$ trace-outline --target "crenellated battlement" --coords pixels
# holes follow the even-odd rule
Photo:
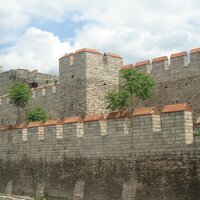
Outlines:
[[[200,48],[195,48],[197,49],[191,49],[190,53],[188,58],[188,53],[185,51],[172,54],[168,60],[168,56],[156,57],[158,58],[153,58],[151,62],[148,60],[138,62],[134,65],[131,65],[139,71],[143,73],[150,74],[150,76],[156,80],[161,82],[166,81],[176,80],[177,78],[181,78],[193,76],[200,75]],[[120,70],[124,69],[123,65],[121,68],[120,66]]]
[[[92,58],[92,62],[98,62],[99,67],[102,65],[108,65],[116,60],[116,63],[117,65],[117,62],[122,62],[117,60],[122,60],[122,58],[120,55],[112,53],[106,52],[108,53],[102,53],[94,49],[90,49],[86,48],[83,49],[78,50],[74,53],[71,53],[63,55],[59,60],[60,63],[63,64],[70,66],[75,65],[80,65],[80,60],[82,63],[82,65],[78,67],[80,67],[84,65],[84,60],[86,65],[88,61],[89,63]]]
[[[170,57],[164,56],[152,59],[152,61],[147,60],[138,62],[134,65],[132,64],[123,66],[123,61],[120,55],[112,53],[102,53],[93,49],[84,48],[72,53],[66,54],[59,59],[59,84],[55,84],[57,83],[56,77],[41,74],[36,71],[20,70],[12,70],[9,72],[3,72],[0,76],[2,80],[5,78],[9,81],[2,87],[7,87],[12,80],[19,79],[28,83],[32,86],[36,87],[33,91],[33,99],[31,104],[36,105],[40,105],[50,112],[50,116],[61,118],[81,115],[101,113],[107,113],[105,98],[105,94],[110,91],[117,90],[123,83],[123,81],[119,75],[119,69],[135,68],[139,71],[148,74],[159,83],[163,83],[180,79],[200,76],[200,48],[192,49],[190,52],[189,59],[186,51],[172,54]],[[10,105],[7,96],[3,93],[0,95],[0,119],[3,124],[12,124],[16,119],[15,109]],[[192,97],[186,97],[183,102],[190,102],[194,101]],[[177,99],[183,98],[174,95],[175,100],[171,101],[167,101],[166,103],[175,103],[176,98]],[[189,87],[188,81],[184,81],[183,86],[188,85],[188,89]],[[13,114],[10,116],[5,114],[9,112]],[[190,81],[190,84],[195,84],[195,81]],[[166,84],[164,89],[168,88]],[[152,106],[156,104],[148,104]],[[33,85],[37,83],[39,85]]]
[[[53,94],[54,94],[58,93],[59,83],[58,81],[57,83],[51,84],[46,85],[32,89],[32,98],[35,98],[43,96],[43,97],[45,96],[49,96],[49,97]],[[58,97],[59,99],[59,96]]]
[[[42,87],[32,88],[32,98],[27,106],[27,110],[28,110],[34,107],[42,107],[47,112],[50,117],[60,117],[59,111],[60,112],[59,107],[58,109],[60,95],[59,90],[59,82],[55,83],[53,83],[41,86]],[[0,96],[0,124],[4,124],[6,125],[10,124],[12,125],[16,123],[17,119],[17,109],[9,102],[9,98],[7,94]],[[21,121],[25,120],[25,113],[21,113]]]
[[[42,86],[35,88],[32,89],[32,98],[35,99],[35,98],[43,96],[43,97],[48,96],[49,98],[52,94],[56,94],[59,86],[59,81],[58,83],[50,84]],[[4,94],[6,95],[0,96],[0,106],[3,106],[10,103],[9,102],[8,94]]]
[[[123,66],[122,59],[119,55],[111,53],[102,53],[93,49],[82,49],[72,53],[66,54],[59,59],[59,83],[56,77],[38,73],[34,71],[22,70],[13,70],[1,73],[0,67],[0,125],[0,192],[9,191],[15,193],[33,195],[33,184],[38,195],[46,194],[53,199],[58,196],[63,199],[118,199],[126,200],[131,199],[199,199],[199,173],[200,165],[199,161],[200,145],[199,133],[200,129],[200,118],[196,121],[200,111],[199,101],[200,95],[200,49],[192,49],[188,57],[187,52],[173,53],[169,58],[165,56],[154,58],[151,62],[147,60]],[[156,80],[155,99],[144,103],[145,107],[136,109],[132,113],[128,111],[110,112],[106,109],[105,96],[109,91],[118,90],[123,85],[120,70],[135,68],[141,72],[146,73]],[[16,125],[17,109],[10,104],[5,88],[15,80],[20,80],[34,87],[32,102],[27,106],[27,110],[37,106],[43,107],[51,117],[48,121],[40,122],[23,123]],[[190,105],[194,108],[192,112]]]
[[[121,59],[123,58],[119,55],[114,53],[109,52],[105,53],[101,53],[100,51],[94,49],[85,48],[81,49],[78,50],[74,52],[76,53],[74,53],[72,52],[68,54],[66,52],[65,55],[64,55],[58,60],[65,58],[75,57],[76,56],[80,54],[81,53],[90,53],[100,55],[111,57],[115,58],[119,58]]]
[[[30,70],[22,69],[11,69],[13,70],[6,71],[2,71],[2,73],[0,73],[0,86],[1,84],[0,91],[0,96],[5,95],[7,91],[9,85],[13,83],[15,81],[20,81],[26,83],[31,87],[33,88],[40,87],[44,85],[52,84],[58,82],[58,77],[54,75],[46,74],[38,72],[38,70],[28,71]]]
[[[63,158],[64,155],[68,157],[75,157],[78,155],[82,157],[114,157],[123,156],[127,157],[131,154],[139,154],[143,152],[149,153],[167,151],[172,151],[183,148],[193,148],[198,141],[194,139],[193,132],[192,112],[190,107],[186,104],[168,105],[164,107],[161,114],[159,112],[155,107],[136,109],[131,115],[128,111],[109,113],[106,117],[102,114],[89,115],[65,118],[63,119],[49,120],[45,122],[34,122],[11,126],[0,126],[0,144],[4,152],[0,157],[3,159],[9,158],[11,160],[16,158],[15,154],[18,154],[17,159],[25,155],[33,159],[47,159],[50,161],[56,161]],[[13,149],[13,155],[5,153]],[[19,151],[22,147],[26,149],[26,151]],[[14,151],[15,147],[20,149],[18,151]],[[7,147],[8,141],[10,145]],[[60,156],[56,157],[57,153]]]

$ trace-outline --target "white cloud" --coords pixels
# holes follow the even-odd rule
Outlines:
[[[58,70],[58,58],[62,56],[66,51],[69,52],[73,51],[77,47],[72,47],[69,42],[61,42],[58,37],[49,32],[43,31],[34,27],[29,27],[23,36],[19,39],[15,45],[7,49],[4,53],[0,55],[1,65],[5,66],[7,70],[9,67],[20,68],[37,69],[42,72],[51,72],[56,73]]]
[[[0,25],[1,29],[0,32],[6,32],[10,30],[17,30],[27,25],[29,21],[29,16],[25,14],[24,10],[23,9],[17,0],[7,0],[3,2],[1,2],[0,7]]]
[[[42,71],[54,71],[58,64],[58,58],[65,52],[69,52],[75,48],[84,47],[95,48],[102,51],[112,51],[120,54],[124,57],[126,62],[136,62],[142,59],[149,59],[163,55],[169,55],[176,51],[188,50],[192,48],[200,46],[200,0],[194,0],[187,1],[181,0],[142,0],[138,1],[134,0],[97,0],[93,1],[87,0],[28,0],[9,0],[4,11],[4,6],[0,5],[0,16],[4,19],[0,23],[2,30],[12,30],[2,39],[5,43],[12,39],[15,43],[13,46],[5,50],[0,56],[0,64],[16,66],[33,66],[42,69]],[[75,32],[73,40],[75,45],[71,46],[69,42],[61,42],[59,38],[52,33],[43,31],[35,28],[27,28],[31,23],[34,27],[34,20],[44,23],[47,21],[58,23],[71,22],[84,22],[82,26],[78,27],[74,26]],[[15,30],[26,30],[25,34],[18,39],[16,37]],[[69,41],[67,37],[65,41]]]
[[[198,19],[200,18],[200,9],[198,1],[189,1],[187,2],[179,0],[173,1],[168,0],[154,1],[147,1],[143,0],[139,2],[133,1],[112,1],[112,0],[107,3],[103,1],[105,8],[101,13],[96,12],[96,16],[93,12],[82,12],[82,18],[89,19],[93,13],[93,19],[98,20],[98,25],[94,24],[88,25],[78,31],[77,38],[76,38],[82,46],[89,44],[94,48],[111,50],[120,53],[125,57],[127,62],[136,62],[141,59],[150,59],[154,57],[165,55],[169,55],[172,53],[177,51],[188,50],[192,48],[200,46],[200,28]],[[90,8],[92,11],[92,4]]]

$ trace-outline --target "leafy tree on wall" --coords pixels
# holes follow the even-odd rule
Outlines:
[[[21,122],[20,121],[20,116],[21,110],[25,109],[29,101],[32,97],[32,91],[27,84],[20,82],[15,82],[9,87],[8,92],[8,94],[9,102],[14,105],[17,109],[18,110],[18,114],[17,123]]]
[[[155,84],[155,81],[151,79],[148,75],[141,73],[134,69],[125,69],[120,71],[120,72],[124,81],[122,88],[118,91],[114,91],[110,92],[106,95],[106,99],[108,106],[107,108],[113,110],[111,111],[118,110],[123,110],[127,109],[131,112],[135,109],[139,102],[140,101],[151,99],[153,96]]]
[[[40,107],[35,107],[37,108],[34,108],[28,111],[27,114],[27,119],[29,122],[38,121],[45,121],[49,118],[48,115],[44,109]]]

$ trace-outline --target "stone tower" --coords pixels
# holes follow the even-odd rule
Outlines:
[[[67,54],[59,59],[60,92],[61,98],[60,106],[61,110],[61,117],[72,116],[83,115],[87,113],[96,113],[105,112],[106,108],[105,98],[105,94],[110,90],[117,89],[119,85],[118,70],[119,66],[123,65],[122,59],[119,55],[110,53],[106,53],[102,54],[100,52],[93,49],[82,49],[73,53]]]

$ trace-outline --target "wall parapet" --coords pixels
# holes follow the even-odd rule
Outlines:
[[[74,54],[84,53],[82,52],[86,53],[85,52],[97,54],[103,55],[102,53],[97,50],[88,48],[82,48],[84,49],[80,49],[75,52],[76,53],[72,53],[66,54],[65,52],[65,56],[64,54],[60,59],[65,58],[72,56],[76,55]],[[122,58],[119,54],[111,53],[112,52],[109,52],[103,54],[109,56],[111,57]]]
[[[27,106],[27,110],[31,110],[32,108],[41,106],[48,114],[54,118],[59,118],[60,116],[59,109],[60,93],[60,89],[58,81],[57,83],[48,84],[41,86],[43,87],[32,88],[32,97],[29,104]],[[5,125],[9,125],[9,124],[13,125],[16,123],[17,119],[17,111],[16,107],[11,104],[9,100],[8,94],[4,94],[6,95],[0,96],[0,123]],[[25,121],[25,112],[21,112],[21,121]]]
[[[162,113],[179,112],[184,111],[190,111],[191,113],[192,110],[190,106],[186,103],[183,104],[179,104],[169,105],[164,106],[162,110]]]
[[[77,155],[85,157],[96,156],[127,156],[131,153],[152,152],[156,151],[157,152],[165,150],[170,151],[176,149],[184,148],[188,145],[192,148],[197,141],[196,138],[194,142],[193,134],[192,113],[190,107],[186,104],[166,105],[161,114],[156,107],[144,108],[137,109],[130,115],[128,111],[115,112],[109,113],[106,117],[102,114],[93,114],[82,116],[71,117],[62,119],[48,120],[45,122],[37,122],[25,123],[13,126],[0,126],[0,144],[6,153],[8,148],[16,147],[17,144],[21,150],[24,145],[28,145],[36,151],[39,149],[43,153],[39,153],[40,157],[45,157],[45,151],[50,148],[50,151],[55,151],[66,156],[77,156]],[[19,152],[20,156],[25,153],[30,154],[29,156],[35,156],[32,151],[27,150],[27,152]],[[40,146],[42,141],[43,147]]]
[[[186,51],[182,51],[184,52],[175,53],[170,56],[170,59],[175,58],[182,57],[183,56],[187,56],[188,58],[188,55]]]
[[[146,107],[144,108],[136,109],[134,110],[132,115],[134,116],[149,115],[160,115],[160,113],[156,107]]]
[[[167,56],[163,56],[155,58],[153,58],[151,62],[148,60],[141,61],[136,63],[137,64],[132,64],[120,67],[120,70],[127,69],[127,67],[125,66],[130,66],[132,65],[132,68],[135,68],[140,72],[148,74],[153,78],[156,80],[161,81],[172,80],[186,76],[186,77],[199,75],[200,73],[200,48],[190,49],[189,57],[187,52],[185,51],[175,53],[171,54],[169,58]]]
[[[193,48],[195,49],[191,49],[190,54],[200,53],[200,48]]]
[[[152,62],[152,64],[155,63],[168,61],[168,57],[166,56],[161,56],[163,57],[158,57],[153,59]]]
[[[122,65],[122,58],[120,55],[113,53],[108,52],[104,53],[102,53],[94,49],[91,49],[85,48],[83,49],[78,50],[74,53],[66,54],[62,56],[59,60],[60,66],[62,65],[64,68],[60,69],[60,73],[61,73],[66,70],[69,70],[70,72],[70,66],[75,66],[80,67],[81,64],[82,68],[86,64],[88,68],[90,62],[98,63],[100,69],[103,66],[111,67],[112,64],[116,66],[117,67],[120,65]],[[84,68],[80,69],[78,70],[83,70]],[[117,69],[116,72],[117,74]]]
[[[41,96],[50,96],[48,95],[56,94],[57,89],[59,85],[59,83],[55,83],[57,84],[49,84],[35,88],[32,89],[32,98],[34,99]],[[8,94],[4,94],[6,95],[0,96],[0,106],[2,106],[6,104],[9,104],[9,101]]]
[[[83,116],[68,117],[63,119],[50,119],[44,122],[40,121],[33,122],[27,123],[26,122],[21,124],[15,125],[10,125],[0,126],[0,131],[8,129],[9,130],[14,129],[29,128],[33,128],[43,126],[51,126],[68,124],[75,123],[80,123],[91,122],[100,121],[115,120],[127,118],[136,118],[141,116],[156,115],[161,116],[159,115],[164,115],[167,113],[185,112],[186,111],[192,113],[192,109],[191,108],[187,103],[182,103],[184,104],[180,104],[168,105],[164,106],[161,113],[159,111],[156,107],[147,107],[135,109],[131,114],[130,111],[123,111],[111,112],[107,114],[107,116],[101,113],[102,114],[90,114]],[[200,124],[199,120],[197,120],[197,124]]]

